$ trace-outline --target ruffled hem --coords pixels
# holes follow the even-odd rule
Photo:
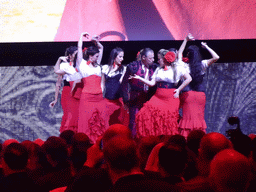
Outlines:
[[[160,108],[152,106],[151,104],[146,103],[136,116],[136,125],[137,137],[141,137],[153,135],[153,136],[164,135],[173,135],[178,134],[178,119],[179,117],[178,110],[174,109],[173,111],[170,106],[170,110],[160,110]]]
[[[184,130],[184,128],[193,130],[194,129],[206,129],[207,127],[205,120],[185,120],[181,119],[179,123],[179,128],[183,128]]]

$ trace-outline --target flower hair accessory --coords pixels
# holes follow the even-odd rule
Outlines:
[[[82,51],[83,53],[87,51],[86,50],[89,48],[85,47]]]
[[[170,64],[171,63],[175,61],[176,57],[175,53],[171,51],[170,51],[166,53],[164,57],[165,61]]]
[[[187,57],[183,57],[182,60],[183,62],[188,63],[189,63],[189,58]]]

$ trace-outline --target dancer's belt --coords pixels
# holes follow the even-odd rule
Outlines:
[[[160,81],[162,82],[157,82],[157,87],[160,88],[167,88],[165,89],[177,88],[177,84],[175,83],[171,83]]]

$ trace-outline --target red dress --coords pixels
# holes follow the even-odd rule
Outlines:
[[[63,113],[60,129],[60,133],[64,131],[65,129],[66,131],[66,122],[68,115],[68,102],[70,99],[69,100],[70,95],[71,87],[67,85],[65,87],[64,85],[61,95],[61,104],[63,112]]]
[[[206,101],[206,97],[204,92],[190,91],[188,91],[181,94],[180,98],[182,110],[182,118],[179,123],[179,127],[181,131],[180,134],[181,134],[186,137],[189,133],[191,131],[196,129],[206,131],[207,126],[204,117],[204,113]]]
[[[157,88],[155,95],[147,102],[143,106],[136,116],[136,123],[137,137],[148,136],[152,135],[156,136],[161,135],[173,135],[178,134],[178,121],[179,115],[178,111],[179,107],[179,99],[173,97],[174,92],[172,92],[176,89]]]
[[[71,91],[74,81],[82,78],[81,76],[76,70],[73,66],[68,63],[62,63],[59,68],[66,72],[65,73],[64,78],[69,82],[70,86],[64,86],[62,93],[62,102],[61,100],[63,110],[63,114],[62,121],[60,129],[60,132],[63,132],[65,130],[73,130],[76,134],[78,127],[78,111],[80,99],[81,91],[81,86],[76,86],[76,88],[73,92],[72,96]]]
[[[82,81],[84,86],[82,92],[80,100],[79,110],[78,127],[78,132],[82,132],[86,134],[90,138],[92,142],[95,142],[100,135],[101,137],[109,125],[108,123],[109,117],[109,111],[107,106],[106,101],[103,97],[101,86],[101,70],[100,66],[95,67],[91,67],[87,65],[86,61],[83,60],[80,66],[80,71],[83,77]]]
[[[129,123],[129,115],[128,110],[125,109],[122,97],[123,97],[123,94],[120,81],[123,77],[125,73],[126,69],[125,67],[120,70],[116,70],[116,71],[110,73],[110,69],[108,65],[104,65],[103,67],[102,65],[102,73],[104,74],[105,80],[105,92],[104,96],[106,100],[108,109],[109,109],[109,116],[110,114],[109,121],[109,125],[116,124],[122,124],[128,127]]]
[[[176,87],[179,80],[186,72],[185,68],[180,65],[176,67],[176,79],[172,67],[166,70],[162,69],[157,70],[151,78],[156,80],[157,84],[157,90],[155,94],[149,101],[145,103],[136,116],[136,125],[137,137],[147,136],[154,135],[152,136],[165,135],[173,135],[178,134],[179,105],[180,103],[179,98],[174,98],[174,91]]]
[[[182,117],[179,123],[179,128],[180,134],[186,137],[187,137],[189,133],[193,130],[201,130],[205,132],[207,127],[204,117],[205,105],[206,103],[205,86],[203,82],[202,83],[191,86],[190,84],[188,87],[188,91],[184,92],[180,95],[180,100],[182,111]],[[201,75],[204,75],[207,67],[207,61],[203,59],[202,64],[202,70]]]

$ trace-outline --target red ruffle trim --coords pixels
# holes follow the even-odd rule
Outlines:
[[[178,120],[179,116],[178,111],[160,110],[159,108],[155,107],[150,104],[146,103],[136,116],[136,126],[137,136],[140,137],[148,136],[153,135],[153,136],[164,135],[173,135],[178,134]]]

